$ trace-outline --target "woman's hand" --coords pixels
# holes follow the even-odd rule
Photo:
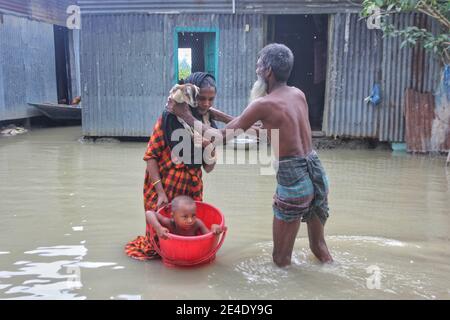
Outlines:
[[[157,207],[158,209],[168,204],[169,201],[168,200],[167,196],[163,191],[162,193],[158,193]]]

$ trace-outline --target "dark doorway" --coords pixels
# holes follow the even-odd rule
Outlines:
[[[69,48],[69,29],[64,27],[54,25],[55,58],[56,70],[57,89],[58,103],[66,104],[70,104],[71,100],[71,96],[70,89],[71,86],[70,79]]]
[[[294,86],[302,90],[306,95],[309,108],[309,118],[311,126],[313,130],[321,130],[323,118],[325,93],[327,60],[328,15],[276,15],[268,17],[268,32],[267,43],[283,43],[291,49],[294,55],[294,67],[291,75],[288,81],[289,85]]]
[[[216,74],[216,34],[213,32],[201,32],[179,31],[177,34],[178,46],[177,48],[178,62],[176,66],[178,70],[178,80],[185,77],[191,73],[198,72],[198,71],[210,73],[215,76]]]

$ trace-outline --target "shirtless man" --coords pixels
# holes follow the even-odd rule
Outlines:
[[[293,66],[294,58],[290,49],[283,44],[269,44],[260,51],[256,67],[257,80],[252,89],[250,103],[241,115],[231,120],[223,130],[216,130],[214,134],[226,138],[227,129],[241,129],[245,131],[258,121],[262,122],[264,128],[269,130],[274,129],[279,129],[279,146],[272,141],[278,164],[277,179],[278,183],[273,205],[274,216],[273,223],[273,260],[276,265],[283,267],[290,264],[294,244],[300,225],[300,220],[307,223],[310,247],[314,255],[322,262],[333,262],[332,258],[328,250],[324,237],[324,225],[328,217],[328,205],[327,201],[328,187],[327,177],[318,157],[312,147],[311,129],[308,117],[308,107],[304,93],[300,90],[286,85]],[[182,118],[190,125],[202,129],[202,134],[211,128],[201,124],[192,116],[187,105],[179,104],[169,101],[167,106],[169,111]]]

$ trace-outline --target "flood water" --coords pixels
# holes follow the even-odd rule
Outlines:
[[[229,230],[226,239],[213,264],[193,269],[166,268],[160,260],[143,262],[128,258],[123,251],[124,245],[145,231],[142,192],[145,164],[142,159],[146,146],[146,142],[80,143],[81,127],[59,128],[37,129],[28,134],[0,139],[0,299],[450,299],[450,174],[445,171],[445,158],[407,155],[375,150],[329,150],[318,151],[330,180],[330,216],[325,229],[327,242],[335,262],[331,265],[320,265],[309,250],[305,223],[301,225],[294,251],[292,266],[283,270],[275,267],[271,260],[272,241],[272,218],[271,203],[275,185],[275,176],[261,175],[259,165],[220,165],[205,178],[205,200],[223,210]]]

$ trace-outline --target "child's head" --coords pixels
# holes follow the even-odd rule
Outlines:
[[[195,201],[191,198],[187,196],[178,196],[173,199],[172,204],[172,216],[177,227],[183,229],[188,230],[194,226],[196,221],[196,205]]]

